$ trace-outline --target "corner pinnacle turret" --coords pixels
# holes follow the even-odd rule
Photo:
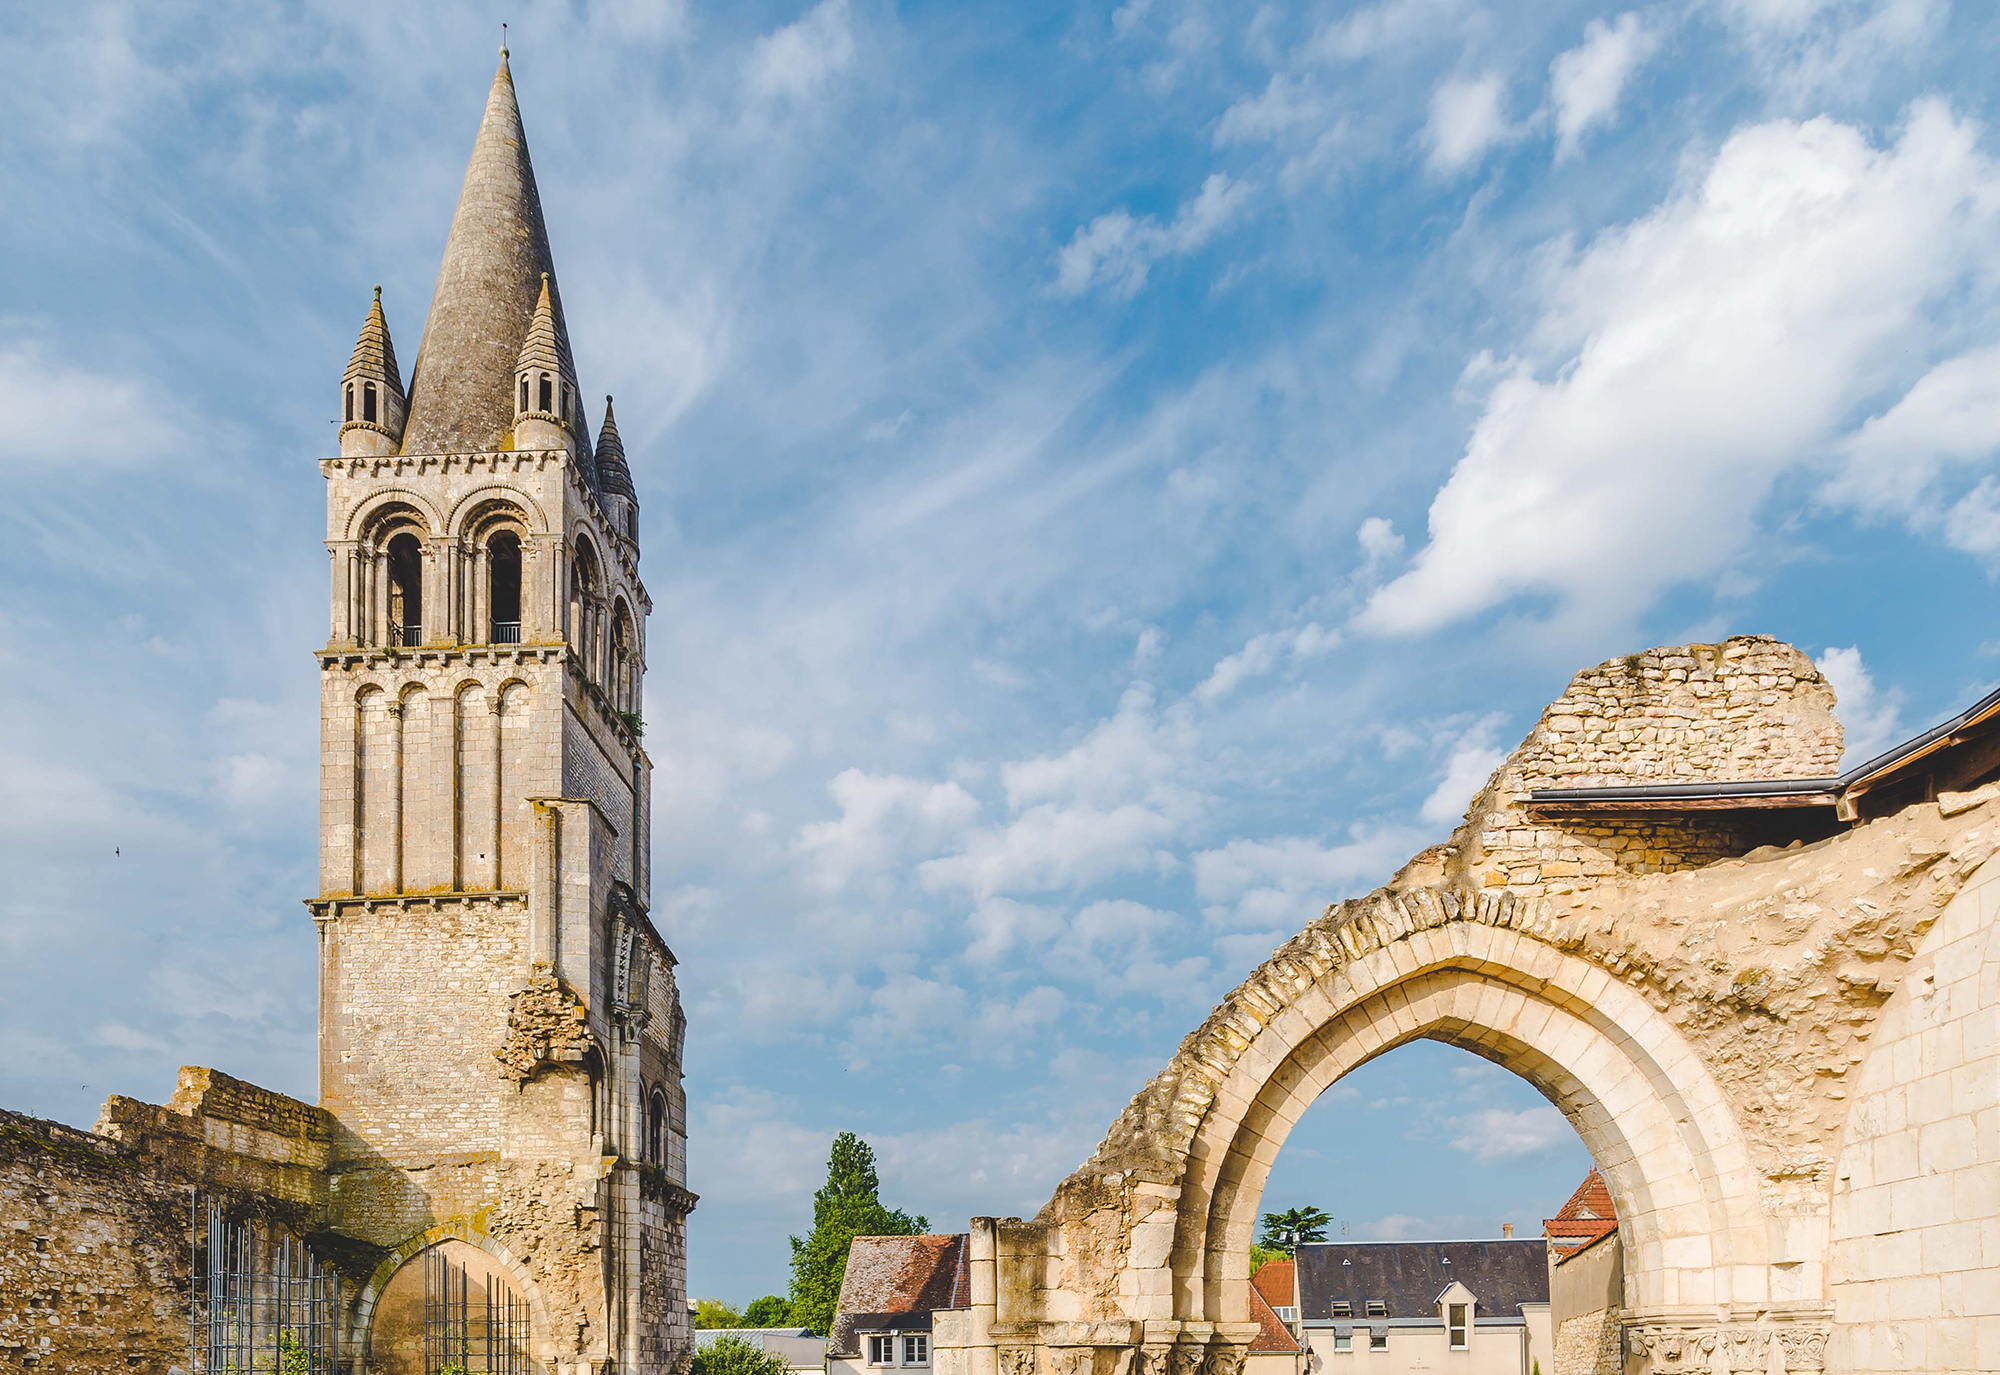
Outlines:
[[[381,305],[381,289],[379,284],[342,379],[342,421],[340,436],[343,455],[356,456],[395,452],[404,432],[406,399],[389,331]]]
[[[567,364],[570,350],[542,211],[508,61],[503,50],[465,175],[410,387],[409,420],[401,451],[412,454],[487,451],[506,448],[516,413],[515,366],[545,291],[555,353]],[[587,428],[578,425],[579,454],[588,460]]]

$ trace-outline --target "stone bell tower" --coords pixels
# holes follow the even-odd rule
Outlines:
[[[378,289],[339,387],[340,457],[324,460],[331,569],[330,631],[322,651],[320,880],[311,906],[320,938],[320,1093],[339,1124],[328,1191],[331,1228],[360,1244],[372,1275],[350,1290],[344,1355],[356,1370],[423,1370],[427,1275],[450,1267],[519,1307],[504,1340],[559,1375],[671,1370],[685,1355],[685,1099],[680,1076],[684,1027],[670,950],[649,917],[650,768],[640,716],[648,597],[639,573],[638,500],[608,405],[594,446],[511,74],[503,49],[459,198],[415,368],[405,391]]]

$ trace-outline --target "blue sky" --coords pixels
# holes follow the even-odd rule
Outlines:
[[[585,391],[613,392],[639,489],[652,615],[645,719],[656,767],[655,918],[680,956],[690,1028],[692,1290],[740,1301],[779,1289],[832,1133],[855,1128],[877,1144],[889,1200],[956,1228],[970,1213],[1031,1213],[1214,1000],[1326,902],[1366,891],[1451,827],[1476,786],[1576,668],[1614,654],[1745,630],[1791,639],[1827,666],[1856,752],[1950,713],[2000,679],[1989,610],[2000,553],[2000,152],[1990,79],[2000,19],[1944,0],[1720,0],[1614,7],[1431,0],[1287,7],[1157,0],[1049,11],[1014,5],[339,5],[10,6],[0,351],[11,437],[0,458],[0,778],[4,778],[0,1104],[87,1125],[108,1091],[160,1101],[185,1061],[312,1096],[315,647],[325,636],[322,481],[340,372],[376,281],[404,360],[412,358],[504,17]],[[1320,1203],[1361,1236],[1484,1234],[1551,1214],[1586,1166],[1580,1145],[1530,1087],[1457,1051],[1415,1045],[1356,1071],[1302,1122],[1274,1174],[1268,1204]]]

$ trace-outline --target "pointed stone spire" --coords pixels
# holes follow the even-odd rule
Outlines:
[[[605,416],[598,436],[595,459],[600,491],[608,497],[620,497],[636,504],[636,495],[630,471],[612,410],[612,397],[607,394]]]
[[[404,430],[406,400],[388,326],[381,305],[381,289],[379,285],[342,378],[342,422],[340,434],[343,456],[368,456],[395,452]]]
[[[551,378],[574,388],[575,382],[573,362],[568,355],[567,342],[558,332],[552,298],[550,274],[543,272],[540,291],[515,365],[517,373],[547,373]],[[527,409],[560,412],[561,404],[559,397],[545,407],[532,396]]]
[[[367,377],[385,379],[389,388],[400,401],[405,395],[390,333],[381,304],[381,287],[376,285],[373,299],[344,375],[344,379]]]
[[[463,183],[410,388],[409,422],[402,451],[410,454],[491,450],[505,447],[515,414],[515,364],[545,287],[557,356],[567,365],[570,350],[541,207],[507,57],[503,50]]]

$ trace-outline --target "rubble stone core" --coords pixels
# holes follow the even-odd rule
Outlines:
[[[1620,821],[1533,819],[1527,793],[1541,787],[1832,775],[1841,749],[1831,691],[1801,653],[1765,638],[1634,655],[1581,673],[1479,795],[1451,842],[1419,856],[1381,891],[1330,907],[1240,984],[1132,1101],[1093,1156],[1032,1220],[972,1220],[972,1308],[934,1316],[938,1375],[1220,1375],[1239,1367],[1250,1338],[1249,1252],[1266,1175],[1293,1122],[1349,1068],[1419,1036],[1459,1045],[1523,1075],[1559,1106],[1590,1149],[1616,1201],[1624,1280],[1617,1357],[1626,1373],[2000,1369],[2000,887],[2000,786],[1940,798],[1820,840],[1748,849],[1737,819],[1680,812]]]

